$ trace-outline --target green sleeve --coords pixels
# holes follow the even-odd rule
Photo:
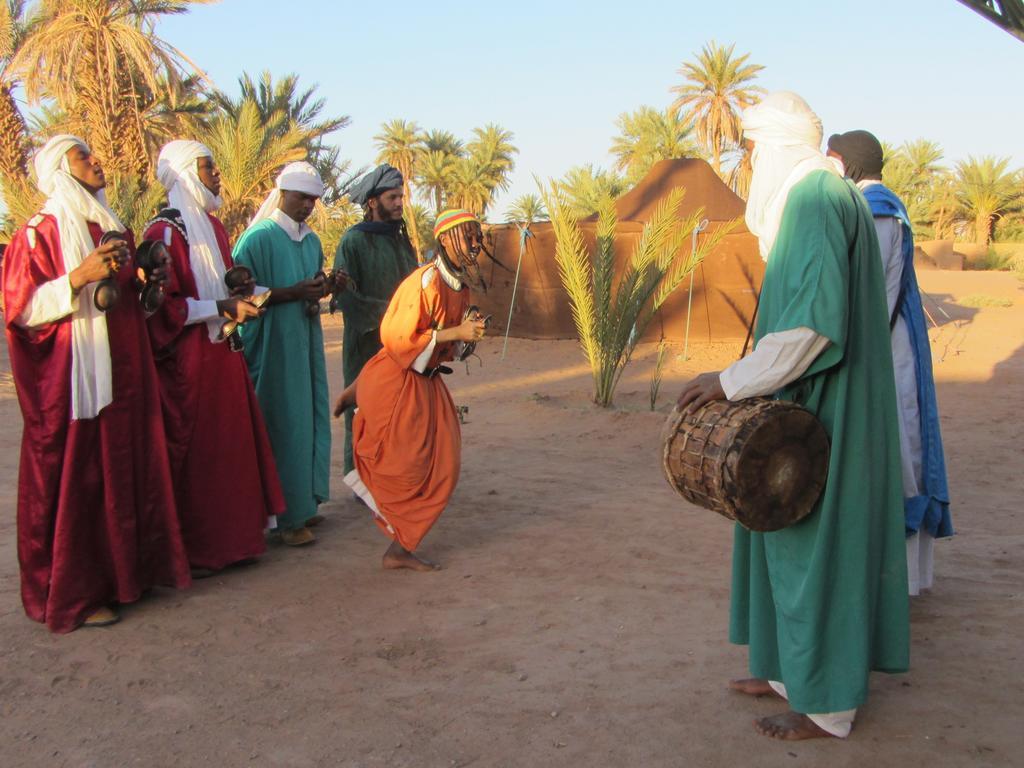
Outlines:
[[[390,301],[378,299],[363,293],[363,289],[372,289],[370,283],[375,277],[366,267],[365,261],[366,253],[365,240],[347,235],[340,242],[335,256],[334,267],[342,269],[349,274],[354,283],[337,295],[337,302],[344,316],[345,323],[351,327],[355,333],[362,334],[374,331],[379,327]]]
[[[236,265],[248,267],[252,272],[257,284],[266,285],[271,276],[267,272],[266,261],[263,257],[266,236],[264,230],[248,229],[241,236],[236,243],[232,253],[232,259]]]

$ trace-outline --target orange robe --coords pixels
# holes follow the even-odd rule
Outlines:
[[[432,331],[459,325],[470,303],[469,289],[455,290],[445,281],[434,264],[417,269],[402,282],[393,297],[381,325],[382,349],[366,364],[358,378],[356,411],[353,428],[355,470],[344,479],[370,506],[381,529],[408,551],[414,551],[443,511],[458,481],[461,459],[461,431],[455,407],[441,374],[428,375],[437,366],[454,358],[455,343],[436,344],[425,365],[426,375],[412,369],[433,341]]]

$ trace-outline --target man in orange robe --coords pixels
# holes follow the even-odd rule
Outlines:
[[[441,514],[457,484],[461,461],[461,434],[456,409],[440,374],[451,372],[443,363],[462,357],[467,345],[484,336],[487,321],[476,312],[470,313],[469,285],[478,283],[477,257],[483,245],[480,222],[468,211],[453,209],[439,214],[434,231],[438,246],[436,260],[414,271],[400,285],[390,303],[381,325],[382,350],[366,364],[356,381],[341,395],[334,413],[337,417],[353,404],[358,407],[353,421],[354,469],[344,480],[374,513],[376,524],[393,540],[383,557],[383,567],[434,571],[438,566],[415,555],[417,547]]]

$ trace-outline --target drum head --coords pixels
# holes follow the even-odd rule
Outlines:
[[[770,411],[748,423],[741,449],[726,462],[724,485],[732,488],[731,496],[737,521],[751,530],[764,532],[777,530],[792,525],[811,513],[824,487],[828,471],[829,441],[824,427],[812,413],[795,404],[776,401]]]

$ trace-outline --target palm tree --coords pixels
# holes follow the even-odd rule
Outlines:
[[[519,223],[528,226],[535,222],[548,220],[548,213],[541,197],[534,194],[525,194],[516,199],[509,208],[506,217],[507,223]]]
[[[493,189],[490,168],[475,157],[458,158],[454,165],[451,178],[445,191],[446,204],[466,209],[478,216],[482,216],[492,198]]]
[[[236,99],[221,91],[214,91],[209,98],[212,106],[237,119],[238,114],[243,105],[251,103],[256,105],[261,120],[267,124],[274,124],[279,136],[296,126],[304,135],[303,145],[307,150],[307,160],[316,167],[327,189],[326,197],[332,201],[342,196],[347,164],[339,159],[340,151],[323,143],[326,136],[349,125],[349,116],[322,117],[326,104],[325,99],[316,97],[316,84],[301,91],[298,76],[292,73],[275,81],[271,73],[264,70],[256,80],[248,73],[243,73],[238,79],[240,95]],[[283,114],[288,120],[279,120]]]
[[[282,111],[263,116],[258,105],[253,99],[246,99],[235,113],[224,111],[214,116],[199,137],[211,150],[221,171],[223,206],[219,215],[233,238],[242,232],[254,211],[263,200],[276,174],[284,164],[307,158],[307,133]]]
[[[132,173],[142,179],[151,168],[151,159],[147,152],[143,107],[167,82],[177,84],[185,70],[199,71],[183,53],[155,35],[155,23],[161,17],[184,13],[193,5],[207,4],[215,0],[41,0],[39,23],[34,24],[11,66],[23,80],[27,97],[33,104],[50,97],[73,119],[80,120],[88,129],[84,137],[112,171]]]
[[[691,137],[691,126],[679,118],[678,112],[671,110],[660,111],[648,106],[643,106],[632,113],[622,113],[616,123],[621,133],[613,139],[611,152],[617,159],[615,169],[626,174],[627,181],[632,185],[641,179],[656,162],[666,159],[698,157],[703,154]]]
[[[24,40],[28,27],[24,0],[0,0],[0,187],[7,210],[9,220],[4,228],[8,233],[34,213],[39,203],[38,195],[28,180],[28,154],[30,145],[25,120],[14,96],[14,91],[18,82],[11,65]]]
[[[566,208],[571,214],[580,219],[589,217],[597,213],[603,200],[607,198],[616,198],[626,190],[627,186],[624,178],[612,172],[605,171],[590,164],[571,168],[562,179],[554,183],[564,196]]]
[[[461,158],[457,155],[449,154],[442,151],[433,150],[422,153],[417,164],[417,182],[426,198],[433,203],[435,215],[441,211],[445,202],[445,192],[453,182],[456,166]]]
[[[463,142],[450,132],[436,129],[428,131],[422,135],[422,143],[420,156],[417,161],[417,172],[416,181],[424,198],[433,203],[435,216],[443,209],[445,191],[451,182],[457,161],[465,155]]]
[[[363,219],[362,208],[352,203],[346,196],[332,201],[322,201],[315,207],[313,215],[310,217],[309,224],[320,238],[323,251],[329,263],[343,235],[349,228]]]
[[[422,140],[419,127],[415,122],[402,119],[394,119],[382,125],[381,132],[374,136],[379,152],[377,159],[379,163],[388,163],[397,169],[403,176],[403,189],[407,203],[411,206],[412,201],[410,184],[416,169],[416,164],[421,150]],[[405,219],[414,248],[418,254],[421,250],[415,218],[407,214]]]
[[[514,156],[519,151],[512,143],[513,133],[495,124],[488,124],[482,128],[473,128],[474,137],[465,147],[468,156],[473,159],[486,179],[491,195],[484,207],[491,202],[494,192],[507,190],[510,180],[510,175],[515,166]]]
[[[684,77],[685,82],[670,89],[678,95],[671,107],[672,111],[681,112],[684,121],[695,126],[698,140],[711,152],[714,170],[721,176],[721,156],[729,147],[737,145],[741,139],[740,111],[758,102],[764,89],[752,84],[757,75],[765,67],[755,64],[746,64],[749,54],[734,57],[735,44],[725,47],[712,41],[703,47],[695,62],[684,62],[677,72]]]
[[[964,211],[974,222],[975,241],[980,245],[988,245],[991,239],[993,227],[996,219],[1012,211],[1024,196],[1016,174],[1008,170],[1009,158],[998,159],[989,155],[976,159],[969,155],[968,160],[958,162],[956,167],[957,195]]]
[[[748,196],[752,177],[752,158],[751,151],[742,143],[731,153],[732,163],[726,176],[726,182],[733,192],[745,200]]]
[[[440,152],[452,156],[462,156],[464,153],[464,143],[449,131],[433,129],[422,134],[422,143],[425,152]]]

